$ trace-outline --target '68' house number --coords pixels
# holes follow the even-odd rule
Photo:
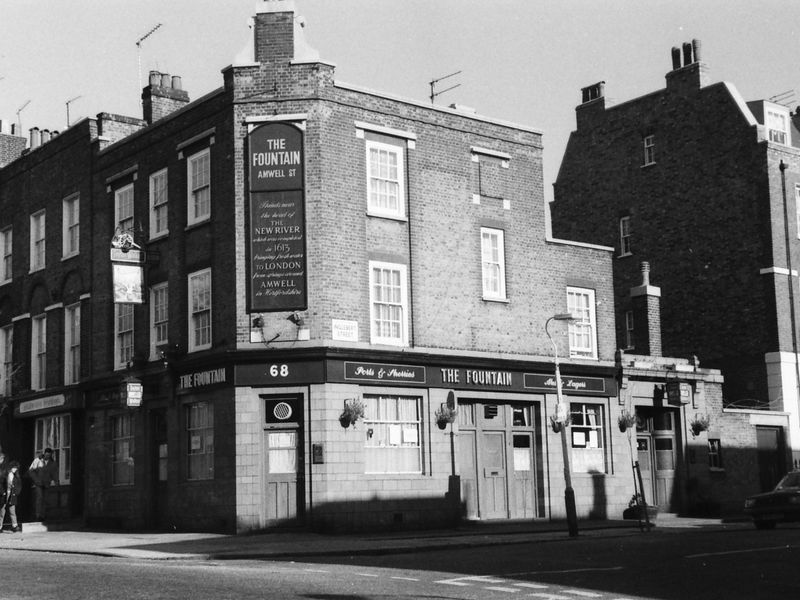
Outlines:
[[[289,368],[287,364],[271,364],[268,371],[271,377],[288,377],[289,373]]]

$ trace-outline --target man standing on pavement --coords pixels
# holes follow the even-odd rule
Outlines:
[[[45,448],[41,456],[34,459],[29,468],[29,474],[33,482],[34,502],[34,521],[42,521],[45,517],[45,495],[46,489],[58,483],[58,470],[56,461],[53,458],[53,452],[51,448]]]

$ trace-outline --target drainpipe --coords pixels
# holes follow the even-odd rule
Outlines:
[[[784,218],[785,248],[788,273],[788,284],[791,328],[792,340],[792,349],[794,356],[796,382],[797,414],[800,415],[800,361],[798,354],[794,286],[791,246],[790,245],[791,240],[789,224],[789,216],[786,187],[786,180],[785,171],[789,166],[781,160],[779,165],[781,176]],[[793,462],[796,462],[794,455]]]

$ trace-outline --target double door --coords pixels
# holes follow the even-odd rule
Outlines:
[[[676,414],[673,410],[655,409],[649,412],[639,409],[641,414],[637,432],[637,456],[647,505],[658,506],[662,512],[677,512],[680,508],[675,486],[678,461],[678,439],[676,427]]]
[[[535,408],[532,404],[524,405],[498,404],[477,402],[459,402],[459,469],[462,486],[462,500],[465,504],[467,518],[480,519],[533,518],[541,515],[539,478],[541,471],[537,466],[541,464],[536,448],[534,428],[531,424]]]

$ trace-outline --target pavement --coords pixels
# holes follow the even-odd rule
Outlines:
[[[306,530],[287,530],[253,534],[231,535],[205,533],[105,531],[89,530],[74,522],[69,529],[50,530],[40,523],[23,524],[22,532],[12,533],[6,530],[0,534],[0,549],[76,554],[156,560],[297,559],[307,557],[389,554],[439,549],[476,547],[537,542],[550,542],[574,540],[568,536],[566,523],[557,521],[525,521],[466,522],[456,528],[439,530],[349,534],[335,535],[314,533]],[[579,521],[579,538],[606,536],[648,535],[636,521],[610,520]],[[722,529],[734,526],[719,519],[684,518],[673,515],[659,515],[650,533],[683,529],[703,528]]]

